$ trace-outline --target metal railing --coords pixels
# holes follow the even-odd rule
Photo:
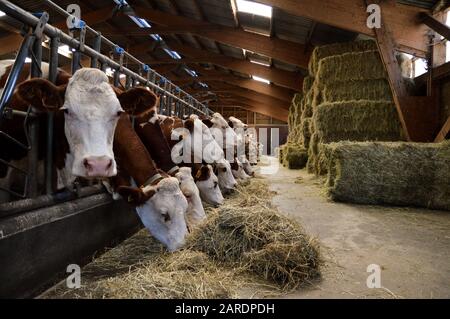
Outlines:
[[[167,115],[174,114],[181,117],[187,114],[203,114],[208,115],[213,112],[206,106],[158,73],[85,24],[79,31],[77,37],[67,34],[61,30],[47,23],[49,17],[46,12],[33,14],[6,0],[0,0],[0,10],[23,24],[22,32],[24,39],[12,67],[0,99],[0,134],[19,146],[28,151],[28,167],[25,180],[25,189],[23,193],[11,192],[13,195],[24,198],[32,198],[38,195],[37,175],[38,145],[43,141],[38,141],[39,121],[32,107],[26,112],[11,110],[6,111],[6,107],[13,94],[17,80],[27,57],[31,56],[32,63],[31,77],[41,77],[42,49],[43,34],[50,38],[49,71],[49,80],[55,82],[57,77],[59,56],[58,49],[61,44],[65,44],[74,50],[72,54],[72,73],[81,67],[81,56],[84,55],[91,58],[91,67],[100,67],[104,72],[108,67],[115,71],[113,75],[113,82],[115,86],[120,86],[120,74],[126,75],[126,88],[135,86],[139,81],[139,85],[148,87],[160,95],[160,113]],[[53,115],[50,111],[47,118],[46,137],[47,142],[45,156],[45,191],[48,195],[53,193],[53,140]],[[27,144],[23,144],[7,134],[1,131],[2,121],[6,114],[24,117],[24,127],[27,139]],[[120,57],[118,62],[101,53],[102,44],[114,48]],[[140,74],[128,68],[123,65],[123,56],[141,66]],[[51,1],[43,1],[63,16],[68,17],[69,13]],[[84,43],[87,30],[95,35],[92,47]],[[18,169],[2,160],[2,165],[7,165],[13,169]],[[141,73],[146,73],[145,78]]]

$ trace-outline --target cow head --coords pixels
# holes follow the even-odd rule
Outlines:
[[[234,177],[238,180],[242,181],[246,181],[249,177],[244,170],[242,162],[241,162],[236,156],[234,160],[231,164],[232,173]]]
[[[208,203],[213,205],[218,206],[222,204],[224,200],[223,196],[220,190],[217,176],[214,174],[213,169],[211,165],[202,165],[195,173],[194,179],[198,188],[200,192],[201,198]]]
[[[218,178],[219,184],[220,190],[221,188],[222,193],[227,194],[234,190],[237,184],[236,180],[233,175],[231,170],[231,166],[229,162],[225,159],[221,159],[215,163],[215,172]]]
[[[224,148],[231,148],[237,145],[237,136],[234,130],[230,126],[220,113],[214,113],[210,119],[211,127],[215,129],[211,131],[213,131],[213,135],[217,142]],[[218,137],[214,134],[215,130],[220,130],[222,134],[220,138],[222,138],[222,141],[219,141]]]
[[[24,82],[18,86],[17,91],[20,97],[26,102],[43,111],[64,111],[64,126],[65,136],[69,145],[70,152],[66,157],[66,167],[72,175],[86,178],[107,177],[116,175],[117,171],[112,148],[115,128],[120,115],[123,111],[139,113],[143,111],[147,106],[137,102],[121,104],[109,82],[108,78],[101,70],[90,68],[81,68],[69,80],[68,85],[56,86],[44,79],[32,79]],[[124,97],[130,93],[124,92]]]
[[[179,180],[182,193],[184,194],[186,198],[188,203],[188,207],[186,217],[188,224],[194,226],[202,222],[206,217],[203,205],[201,201],[200,194],[199,190],[192,176],[192,171],[190,167],[181,167],[175,175],[178,180]]]
[[[136,210],[141,220],[144,225],[156,239],[166,246],[169,251],[174,251],[180,248],[184,243],[188,231],[186,223],[185,216],[188,207],[188,203],[179,186],[179,181],[173,177],[168,177],[163,179],[156,185],[142,188],[122,186],[116,190],[119,194],[131,203],[137,205]]]

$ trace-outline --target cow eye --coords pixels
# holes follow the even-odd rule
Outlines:
[[[166,221],[166,223],[171,220],[170,215],[166,212],[161,214],[164,220],[165,223]]]
[[[214,182],[214,188],[217,188],[218,184],[218,182]]]
[[[69,114],[69,110],[66,108],[64,109],[63,110],[65,114]]]
[[[225,172],[228,170],[226,168],[222,168],[222,171]]]
[[[123,111],[118,111],[117,113],[117,117],[119,117],[125,112]]]

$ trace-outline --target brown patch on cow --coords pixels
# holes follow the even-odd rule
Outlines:
[[[193,119],[187,119],[184,123],[184,127],[192,134],[194,130],[194,123],[195,123]]]
[[[136,87],[128,90],[117,95],[123,109],[128,113],[137,116],[141,116],[147,112],[151,110],[156,110],[156,108],[159,98],[156,94],[149,90],[145,88],[141,87]],[[116,95],[118,91],[116,88]]]
[[[117,193],[119,193],[124,199],[127,202],[131,205],[136,206],[140,206],[146,203],[156,192],[157,191],[152,189],[144,193],[141,188],[125,186],[119,186],[117,189]]]
[[[133,128],[128,114],[122,114],[119,119],[115,132],[113,148],[115,156],[119,169],[124,171],[132,177],[139,186],[143,185],[153,176],[158,173],[156,166],[147,150],[136,133]]]
[[[214,125],[212,121],[210,120],[212,119],[202,119],[202,122],[209,128],[210,128]]]
[[[27,103],[32,105],[42,111],[47,110],[55,111],[61,107],[64,103],[64,98],[66,87],[66,85],[56,86],[54,84],[47,80],[39,78],[35,78],[26,81],[17,86],[17,93],[21,99]]]
[[[206,165],[198,164],[194,164],[193,171],[192,169],[194,180],[195,182],[200,181],[204,181],[210,178],[211,174],[209,167]]]

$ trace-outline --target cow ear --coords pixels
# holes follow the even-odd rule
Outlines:
[[[203,123],[209,128],[211,128],[213,125],[213,121],[209,119],[203,119]]]
[[[118,98],[120,102],[122,107],[127,113],[132,115],[139,116],[143,114],[152,109],[155,109],[159,101],[159,97],[151,91],[145,88],[139,87],[131,88],[124,92],[118,94]]]
[[[54,84],[47,80],[39,78],[35,78],[26,81],[17,86],[17,93],[22,100],[38,109],[42,111],[55,111],[59,109],[64,103],[64,98],[66,87],[66,85],[56,86]]]
[[[142,205],[152,197],[156,192],[156,191],[152,189],[144,193],[141,188],[125,186],[121,186],[117,188],[117,193],[119,193],[124,199],[126,201],[130,204],[134,206],[138,206]]]
[[[190,119],[189,119],[184,122],[184,126],[191,134],[194,130],[194,120]]]

